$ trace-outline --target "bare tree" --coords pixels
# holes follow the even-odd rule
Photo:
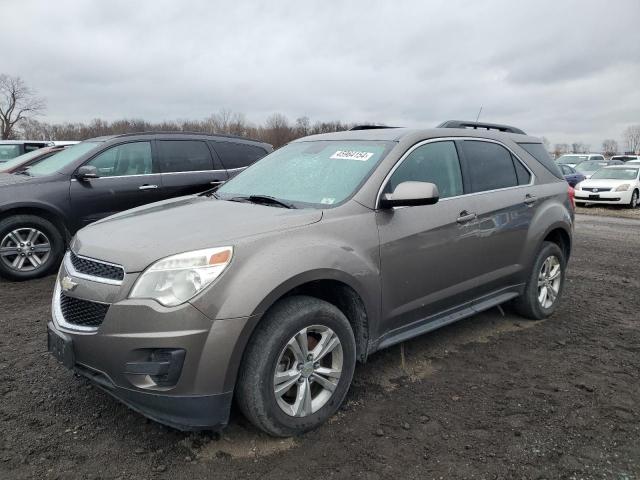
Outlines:
[[[626,145],[627,151],[634,153],[638,153],[640,150],[640,125],[631,125],[623,132],[623,136]]]
[[[585,144],[582,142],[576,142],[571,145],[571,147],[572,153],[579,154],[584,153],[588,153],[590,149],[590,145]]]
[[[602,152],[606,157],[610,157],[614,155],[618,152],[618,144],[616,140],[612,139],[607,139],[603,141],[602,146]]]
[[[43,99],[37,96],[33,90],[27,86],[21,78],[0,74],[0,137],[3,139],[9,139],[14,137],[17,133],[17,126],[23,121],[37,115],[43,111],[45,107],[45,103]]]
[[[570,152],[570,147],[568,144],[564,143],[554,144],[554,153],[556,157],[563,155]]]

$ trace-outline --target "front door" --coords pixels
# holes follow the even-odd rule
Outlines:
[[[153,163],[152,146],[150,141],[142,141],[121,144],[112,147],[100,153],[84,164],[97,167],[99,178],[82,180],[72,178],[70,185],[71,208],[78,228],[110,215],[145,204],[160,200],[161,182],[161,175],[154,172]]]
[[[435,205],[404,207],[377,211],[377,223],[379,228],[382,283],[382,305],[383,331],[388,332],[392,330],[418,326],[433,315],[470,300],[474,294],[477,256],[483,255],[477,245],[477,221],[471,213],[474,207],[473,201],[464,195],[462,170],[454,141],[439,141],[426,143],[413,149],[390,177],[382,192],[392,192],[399,183],[406,181],[420,181],[436,183],[441,198]]]

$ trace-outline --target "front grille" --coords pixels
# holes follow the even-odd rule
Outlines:
[[[591,187],[583,187],[582,190],[586,191],[599,193],[600,192],[607,192],[611,190],[611,188],[607,188]]]
[[[97,327],[101,325],[109,308],[108,304],[99,303],[90,301],[83,300],[67,296],[63,292],[60,295],[60,308],[65,321],[70,324],[88,327]]]
[[[70,252],[70,257],[71,263],[77,272],[83,274],[112,280],[121,281],[124,279],[124,269],[121,267],[77,256],[74,252]]]

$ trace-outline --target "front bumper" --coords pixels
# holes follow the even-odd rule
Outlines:
[[[632,191],[624,191],[618,192],[614,191],[602,192],[592,192],[579,190],[575,190],[575,201],[579,202],[590,203],[619,204],[629,204],[631,200]]]
[[[89,301],[110,303],[103,322],[95,329],[78,329],[64,319],[60,306],[61,278],[74,275],[63,264],[57,280],[52,305],[52,319],[47,326],[53,334],[69,339],[72,360],[66,366],[89,379],[104,390],[133,409],[154,420],[172,427],[185,430],[222,428],[227,423],[233,392],[233,380],[229,374],[229,368],[235,361],[235,346],[249,317],[224,320],[211,320],[189,303],[173,308],[166,308],[153,301],[127,299],[121,290],[126,290],[126,285],[110,285],[94,281],[72,277],[78,285],[73,291],[64,292],[66,296]],[[149,374],[133,371],[146,364],[151,364],[151,358],[155,352],[184,350],[177,374],[168,384]]]

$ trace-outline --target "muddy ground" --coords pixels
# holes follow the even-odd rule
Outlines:
[[[0,283],[0,479],[30,478],[181,479],[212,478],[319,479],[335,478],[394,479],[464,478],[537,479],[576,478],[640,479],[640,221],[580,215],[577,222],[574,251],[561,308],[550,320],[528,323],[507,311],[503,317],[498,308],[404,344],[404,368],[399,346],[374,355],[366,365],[358,367],[345,407],[325,426],[301,438],[282,440],[266,438],[236,414],[221,438],[212,435],[180,433],[150,422],[64,369],[46,353],[46,327],[53,277],[22,284]]]

